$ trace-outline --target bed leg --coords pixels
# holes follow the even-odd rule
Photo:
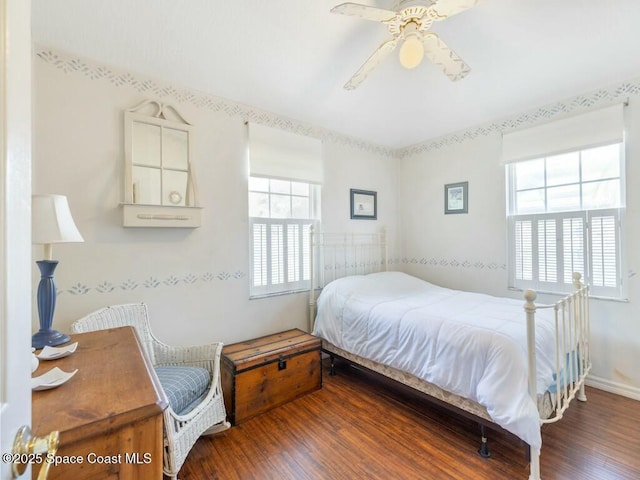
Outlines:
[[[576,398],[576,399],[580,401],[585,402],[587,401],[587,398],[585,393],[585,389],[584,380],[577,393]]]
[[[481,431],[481,438],[482,442],[480,447],[478,450],[479,455],[484,458],[489,458],[491,457],[491,453],[489,451],[488,447],[488,443],[486,435],[486,430],[484,425],[480,425]]]
[[[334,355],[331,354],[329,355],[330,359],[330,369],[329,374],[330,376],[334,376],[335,374],[335,366],[334,359],[335,359]]]
[[[529,480],[541,480],[540,473],[540,453],[537,449],[530,448],[530,473]]]

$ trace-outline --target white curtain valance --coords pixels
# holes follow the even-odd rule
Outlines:
[[[604,144],[622,142],[624,133],[624,119],[623,104],[618,104],[593,111],[587,113],[529,128],[503,134],[503,163],[509,163],[548,156],[574,150],[578,150]]]
[[[251,176],[265,176],[317,184],[321,184],[323,180],[323,170],[320,140],[249,122],[249,152],[250,172]]]

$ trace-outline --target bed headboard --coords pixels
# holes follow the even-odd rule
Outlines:
[[[323,232],[312,226],[309,234],[310,256],[310,277],[311,281],[309,299],[309,332],[312,331],[315,318],[316,290],[322,289],[328,283],[339,278],[351,275],[361,275],[387,270],[387,252],[386,229],[373,233],[333,233]]]

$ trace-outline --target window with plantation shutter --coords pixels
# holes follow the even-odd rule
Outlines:
[[[572,272],[579,272],[590,286],[593,295],[614,298],[624,297],[621,261],[622,257],[621,232],[622,227],[624,178],[621,142],[507,164],[509,206],[508,223],[509,267],[510,286],[517,288],[533,288],[541,291],[563,293],[572,290]]]
[[[249,121],[247,130],[249,143],[249,187],[250,263],[250,298],[307,290],[310,286],[310,266],[309,239],[311,225],[320,220],[320,196],[323,179],[322,142],[318,139]]]
[[[251,278],[250,296],[254,297],[307,290],[310,284],[310,259],[309,240],[310,228],[315,221],[320,187],[306,183],[257,177],[250,177],[249,186],[249,203]]]

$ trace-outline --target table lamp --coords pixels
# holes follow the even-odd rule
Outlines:
[[[51,245],[55,243],[80,242],[84,241],[72,218],[66,196],[50,194],[32,195],[32,244],[44,244],[44,259],[36,262],[41,273],[41,277],[37,292],[37,301],[40,329],[32,338],[32,347],[39,349],[47,345],[55,346],[69,341],[71,337],[52,329],[53,318],[56,301],[56,289],[53,276],[58,260],[53,260]]]

